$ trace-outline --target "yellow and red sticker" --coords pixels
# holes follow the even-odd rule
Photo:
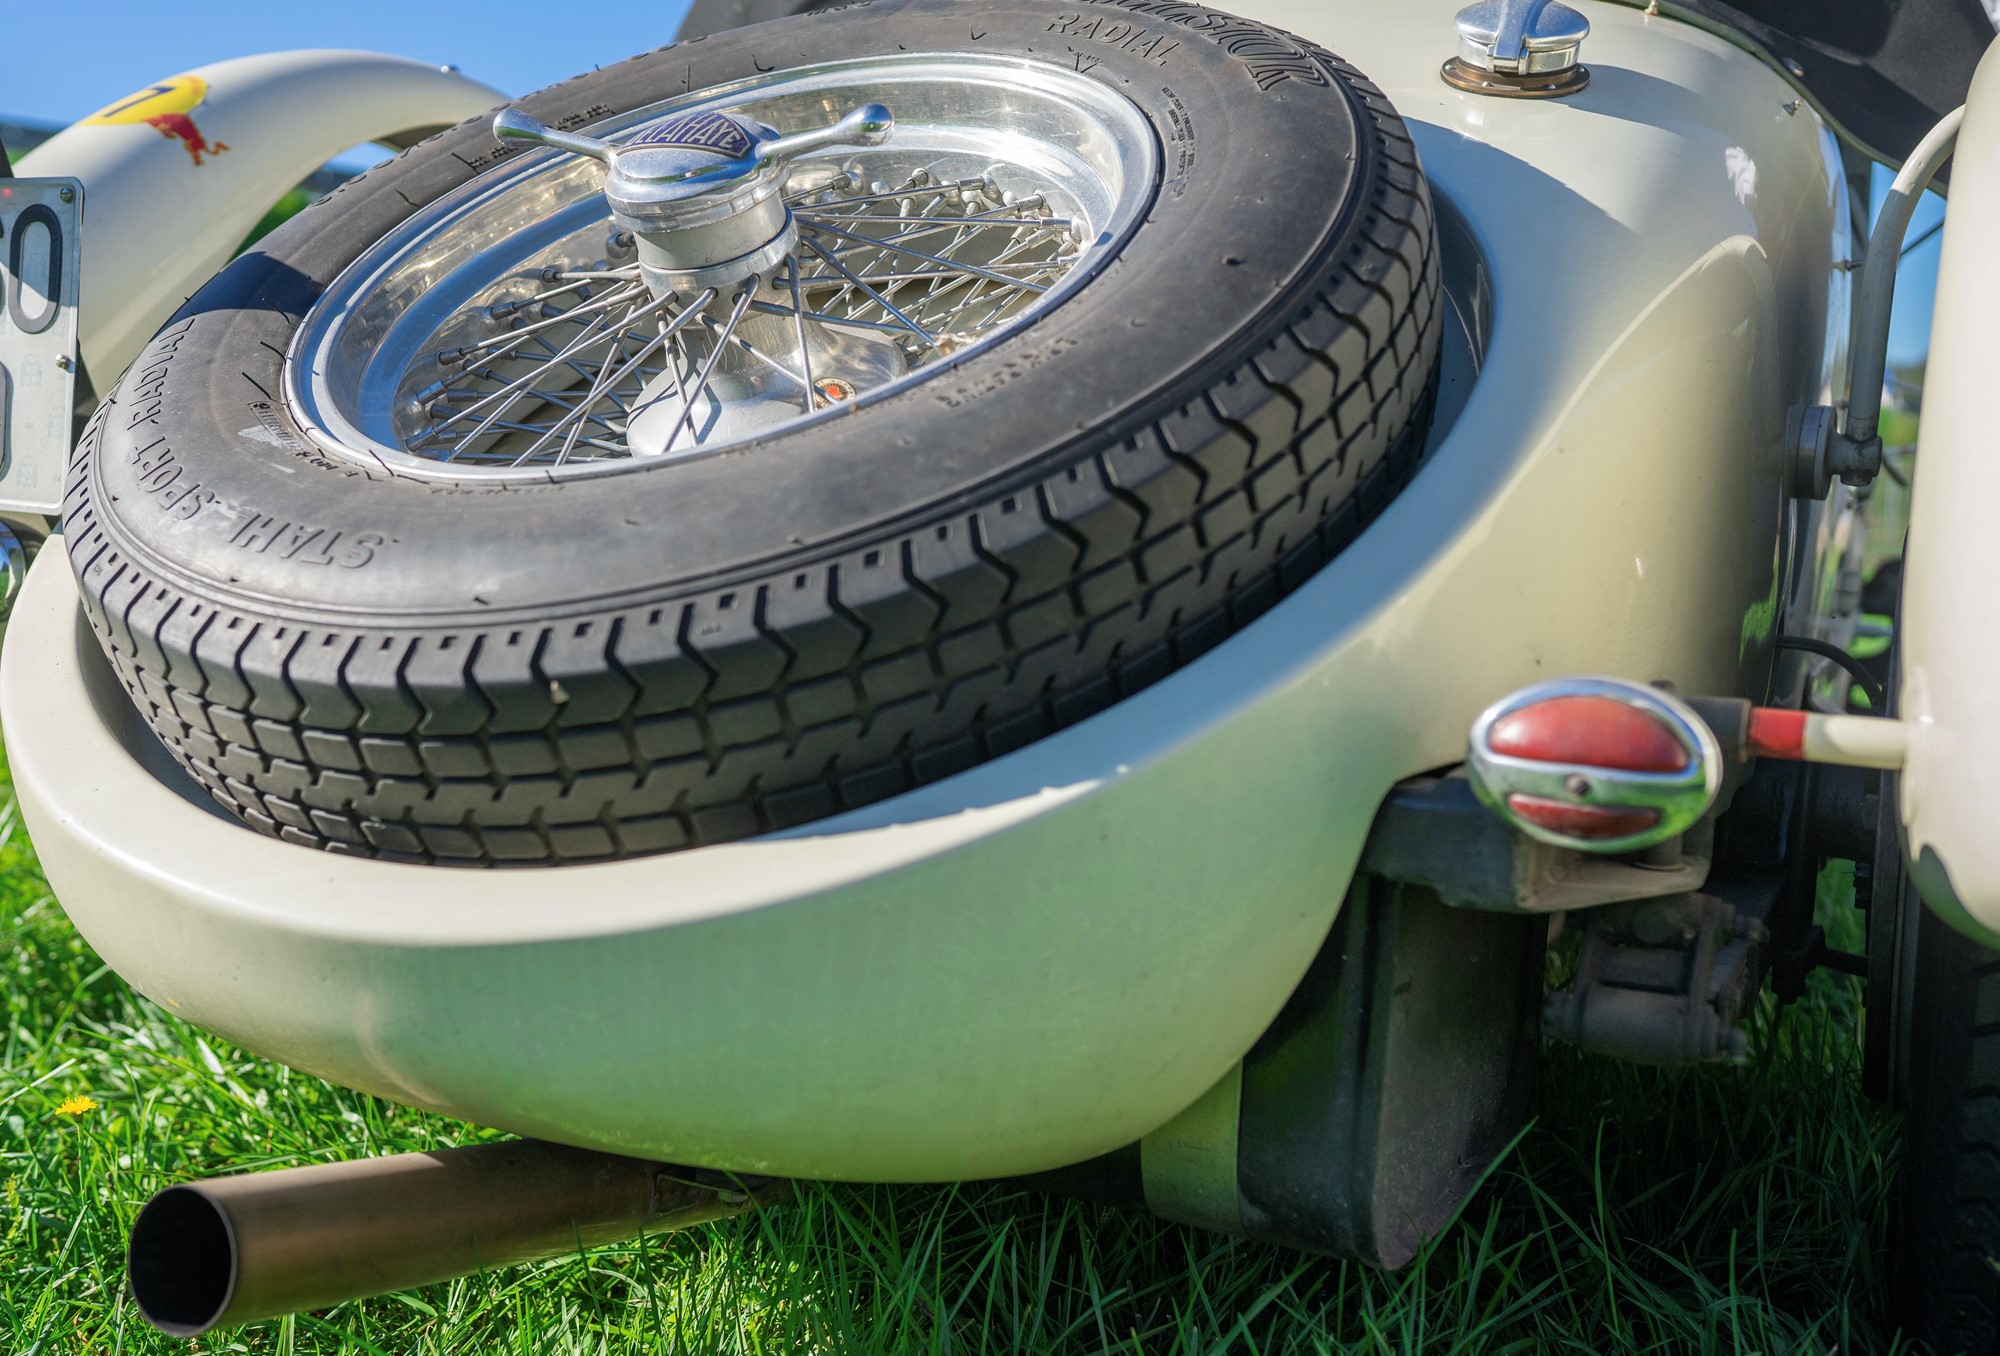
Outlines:
[[[856,394],[856,387],[844,379],[835,376],[814,381],[817,408],[825,409],[832,405],[852,400]]]
[[[208,140],[190,115],[206,98],[208,85],[199,75],[184,74],[148,87],[104,109],[84,120],[83,125],[150,125],[164,137],[181,142],[196,166],[202,165],[204,155],[218,155],[230,149],[225,143]]]

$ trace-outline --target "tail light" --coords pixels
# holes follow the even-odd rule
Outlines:
[[[1467,767],[1472,787],[1483,803],[1530,837],[1562,847],[1603,854],[1633,852],[1666,841],[1694,825],[1711,807],[1720,785],[1722,754],[1714,733],[1689,706],[1657,688],[1610,678],[1571,678],[1542,683],[1517,691],[1482,713],[1472,728]]]

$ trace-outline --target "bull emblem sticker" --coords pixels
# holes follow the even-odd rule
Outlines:
[[[204,163],[204,156],[218,155],[231,149],[226,144],[208,139],[190,115],[205,100],[208,89],[205,79],[188,73],[148,87],[84,120],[84,125],[149,125],[167,139],[181,142],[197,168]]]

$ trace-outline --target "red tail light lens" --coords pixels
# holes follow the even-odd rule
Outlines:
[[[1573,764],[1638,772],[1677,772],[1688,768],[1691,759],[1678,737],[1654,715],[1630,704],[1606,697],[1579,695],[1555,697],[1523,707],[1494,721],[1487,741],[1496,754],[1548,763]]]
[[[1507,806],[1520,819],[1557,834],[1596,841],[1622,839],[1652,829],[1659,821],[1659,811],[1650,808],[1586,805],[1516,792],[1507,798]]]

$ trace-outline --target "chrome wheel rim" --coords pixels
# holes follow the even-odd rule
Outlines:
[[[907,55],[773,73],[649,107],[590,129],[617,143],[690,111],[731,111],[782,127],[822,124],[863,98],[893,106],[897,133],[885,146],[833,149],[797,160],[784,193],[798,224],[797,245],[744,282],[657,296],[641,282],[630,239],[617,230],[589,165],[555,151],[525,153],[420,210],[350,265],[306,315],[286,359],[286,396],[305,433],[326,452],[379,470],[436,481],[488,483],[627,473],[673,463],[844,414],[941,375],[1069,297],[1114,256],[1144,214],[1159,176],[1157,142],[1136,106],[1102,85],[1068,71],[1019,60]]]

